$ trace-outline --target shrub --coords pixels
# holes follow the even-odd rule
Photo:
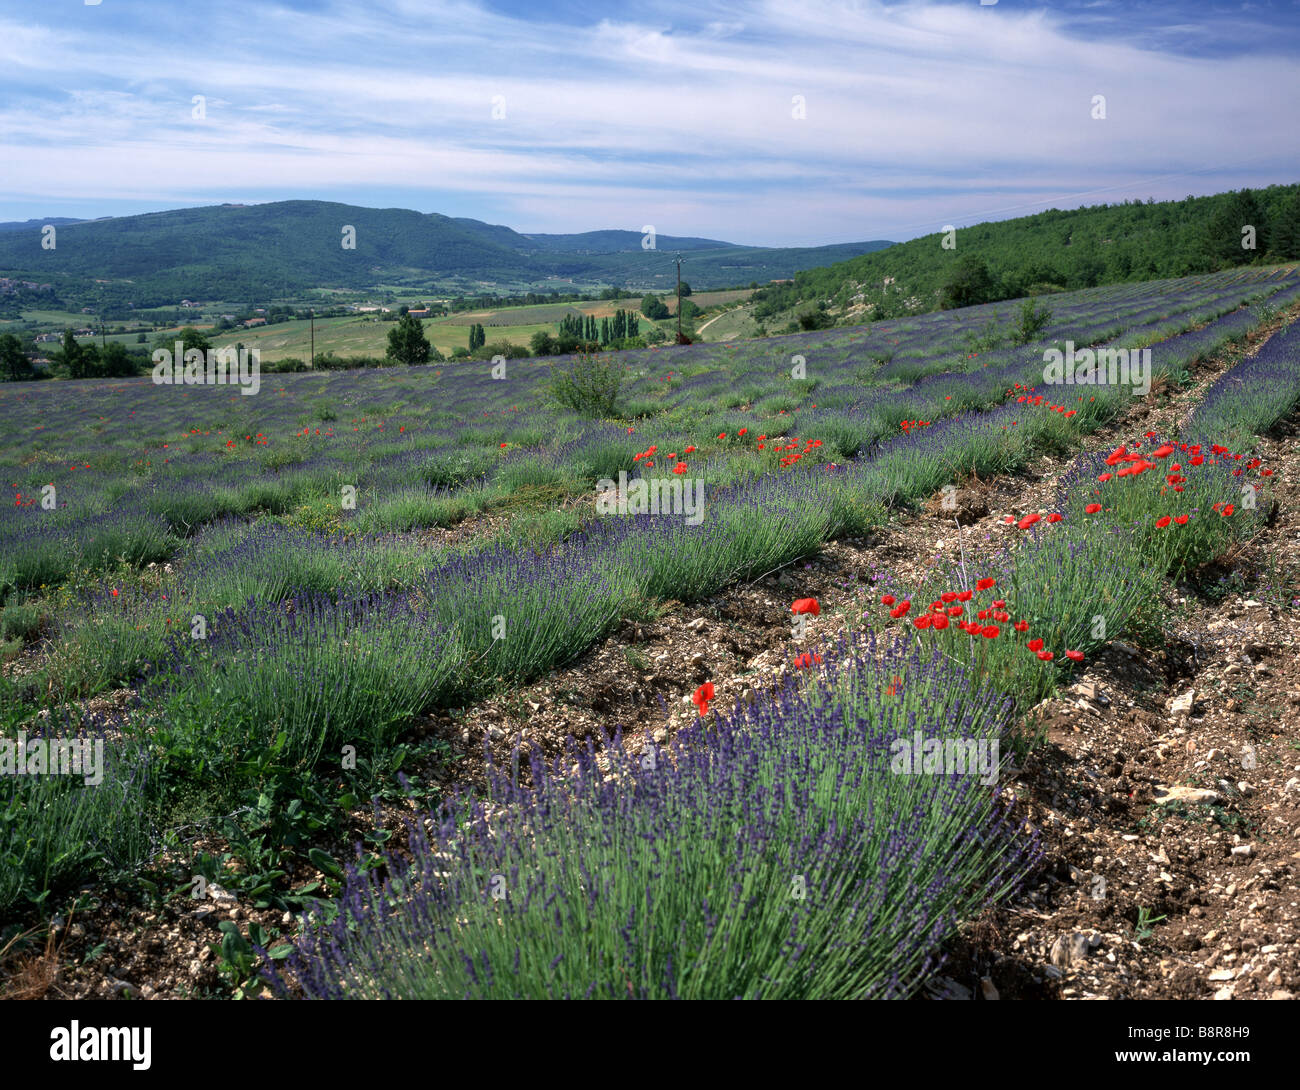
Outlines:
[[[614,415],[623,375],[623,366],[612,357],[589,353],[583,353],[575,358],[566,369],[551,368],[551,394],[561,406],[588,417],[602,417]]]

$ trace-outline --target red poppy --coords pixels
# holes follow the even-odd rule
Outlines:
[[[111,596],[115,597],[119,596],[119,591],[115,588],[111,588]]]
[[[1060,513],[1052,513],[1046,516],[1046,520],[1050,523],[1054,523],[1062,521],[1063,517]]]
[[[973,592],[970,590],[964,590],[957,594],[957,601],[962,602],[969,602],[973,596]]]
[[[1026,646],[1030,650],[1036,652],[1040,651],[1044,645],[1044,640],[1041,638],[1036,638],[1027,642]]]
[[[1075,650],[1069,650],[1065,651],[1066,657],[1076,662],[1080,662],[1084,660],[1084,655],[1082,652]]]
[[[1220,510],[1220,515],[1223,517],[1231,516],[1234,511],[1234,504],[1228,504]]]
[[[682,475],[689,471],[686,463],[682,462],[677,462],[673,471],[676,475]]]
[[[996,580],[992,578],[987,577],[977,581],[976,589],[981,591],[993,588],[996,584]]]
[[[1174,452],[1176,448],[1171,445],[1166,443],[1157,448],[1151,455],[1156,458],[1163,458],[1168,456]]]
[[[506,448],[508,444],[504,442],[503,441],[500,445],[501,450]]]
[[[814,598],[803,598],[795,601],[790,608],[792,612],[798,614],[811,614],[815,616],[819,615],[820,611],[818,600]]]
[[[888,606],[892,606],[895,602],[894,596],[886,594],[881,597],[881,604]]]
[[[914,618],[913,623],[917,629],[923,629],[928,628],[931,622],[931,615],[927,613]]]
[[[1097,479],[1101,482],[1106,482],[1112,479],[1112,475],[1108,472],[1099,475]]]
[[[1174,520],[1177,524],[1182,525],[1187,523],[1189,516],[1186,514],[1174,517]]]
[[[963,609],[961,605],[952,605],[947,611],[948,616],[961,616],[963,612]]]
[[[684,448],[684,453],[689,454],[695,452],[696,448],[693,444]]]
[[[748,428],[742,428],[737,432],[738,436],[743,436],[747,434]]]
[[[1018,528],[1022,530],[1026,530],[1041,520],[1041,516],[1037,513],[1032,513],[1021,518],[1017,524]]]
[[[991,639],[997,637],[1000,633],[1000,629],[994,625],[987,625],[980,631],[984,638]]]
[[[1102,508],[1100,504],[1096,503],[1090,503],[1085,508],[1085,513],[1092,514],[1099,512]]]
[[[943,592],[940,596],[941,601],[945,603],[949,603],[957,599],[957,593],[949,591],[950,592]]]
[[[1171,516],[1164,516],[1156,520],[1155,524],[1157,528],[1167,528],[1171,521]]]
[[[1044,650],[1040,650],[1036,652],[1038,658],[1043,661],[1050,661],[1054,658],[1054,654],[1050,651]]]
[[[1002,599],[994,599],[992,605],[996,608],[1002,608],[1006,606],[1006,601]]]

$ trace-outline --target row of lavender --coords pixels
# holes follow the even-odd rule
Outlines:
[[[0,538],[6,541],[16,585],[32,587],[57,583],[79,563],[93,570],[119,558],[138,565],[160,560],[176,549],[176,538],[227,515],[290,512],[308,496],[337,496],[344,486],[361,487],[362,530],[409,529],[431,519],[454,518],[464,507],[365,512],[366,504],[377,498],[394,500],[494,482],[500,494],[527,483],[590,480],[632,470],[637,441],[607,427],[570,419],[548,429],[523,422],[518,405],[481,409],[506,393],[527,403],[543,376],[538,365],[521,365],[508,384],[479,373],[366,375],[363,388],[354,376],[331,376],[311,389],[346,400],[382,396],[381,417],[354,406],[355,416],[302,422],[307,404],[285,387],[272,391],[271,406],[254,417],[238,396],[201,388],[179,390],[177,399],[136,399],[140,384],[112,384],[108,397],[137,406],[107,414],[101,401],[75,411],[60,391],[50,391],[49,420],[71,418],[56,426],[23,422],[35,394],[18,395],[8,419],[9,430],[31,429],[26,469],[11,465],[26,481],[12,481],[16,502],[0,507]],[[858,366],[812,356],[812,375],[821,375],[815,397],[784,393],[750,411],[796,416],[800,430],[821,429],[839,457],[847,458],[892,432],[901,420],[960,409],[962,403],[934,405],[926,387],[948,381],[943,374],[924,377],[912,393],[852,383],[835,385],[837,376]],[[711,400],[711,392],[699,389],[675,396],[676,438],[734,432],[754,420],[737,409],[692,415],[682,398]],[[749,351],[781,350],[786,356],[754,372],[754,401],[793,356],[815,352],[812,339],[790,338]],[[55,426],[60,444],[79,426],[94,453],[60,465],[39,433]],[[1041,351],[1036,347],[988,355],[981,370]],[[1210,305],[1220,307],[1239,287],[1219,284]],[[442,398],[435,414],[426,408],[429,379]],[[744,367],[738,360],[728,383],[744,387]],[[506,462],[500,444],[530,452]],[[55,510],[45,510],[45,485],[54,487]],[[285,383],[309,384],[318,376],[289,375]],[[188,416],[195,422],[178,434],[172,430]],[[141,445],[140,431],[155,437]],[[318,416],[339,416],[325,407]],[[32,464],[46,467],[33,477]]]

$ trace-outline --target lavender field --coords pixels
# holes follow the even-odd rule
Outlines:
[[[1165,591],[1264,531],[1277,478],[1253,449],[1300,405],[1300,346],[1294,326],[1300,275],[1282,266],[1058,293],[1032,338],[1016,337],[1010,302],[760,340],[610,353],[596,359],[520,360],[265,376],[255,398],[221,386],[156,385],[147,378],[0,385],[0,462],[12,501],[0,506],[0,731],[14,772],[56,736],[100,745],[99,779],[15,774],[0,780],[0,920],[21,928],[58,906],[111,889],[201,932],[216,955],[188,977],[159,973],[150,992],[247,997],[915,997],[932,983],[963,924],[1022,892],[1045,858],[1036,828],[998,778],[1042,744],[1024,716],[1120,641],[1151,640]],[[577,670],[635,626],[699,614],[759,583],[780,593],[780,667],[767,683],[736,687],[694,657],[675,666],[691,705],[684,721],[651,686],[642,712],[594,706],[595,733],[429,731],[428,723],[471,723],[473,710]],[[873,564],[835,604],[798,576],[829,547],[868,541],[929,508],[960,529],[923,577]],[[996,518],[1008,534],[986,550],[962,536],[961,496],[981,481],[1014,480],[1045,457],[1063,465],[1053,496]],[[1143,383],[1045,383],[1045,358],[1088,348],[1151,352]],[[1190,416],[1098,453],[1087,445],[1143,405],[1195,395]],[[619,389],[614,410],[599,417],[555,405],[555,377],[595,368]],[[1226,371],[1202,391],[1197,369],[1227,359]],[[636,509],[637,490],[663,498],[662,508]],[[936,752],[963,764],[919,767]]]

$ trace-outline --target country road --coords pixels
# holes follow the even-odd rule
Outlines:
[[[714,322],[726,314],[731,314],[743,309],[753,304],[745,304],[740,307],[730,310],[725,311],[715,316],[707,321],[696,330],[696,335],[699,336]]]

